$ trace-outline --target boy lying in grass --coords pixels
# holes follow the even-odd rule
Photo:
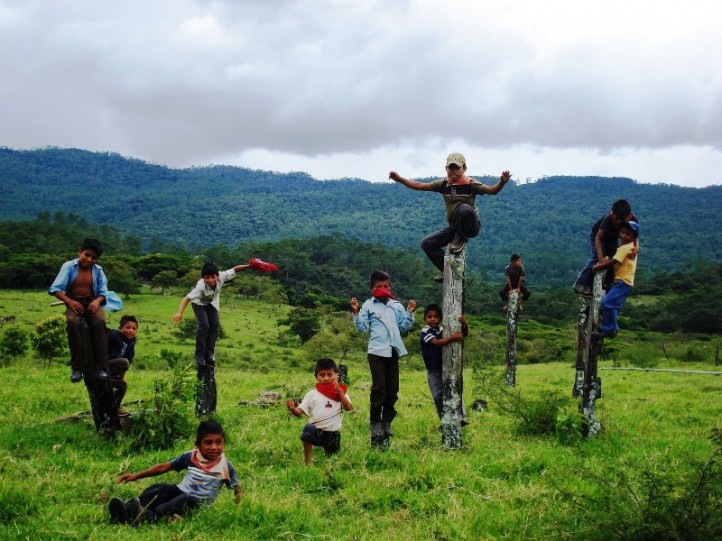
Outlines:
[[[109,503],[111,522],[137,524],[143,521],[155,522],[165,516],[175,520],[188,510],[201,505],[209,505],[214,502],[223,485],[234,489],[236,503],[240,502],[242,492],[233,466],[224,455],[225,435],[222,427],[217,421],[202,421],[197,429],[196,448],[168,462],[158,464],[140,472],[124,474],[117,479],[117,483],[126,483],[163,474],[172,471],[188,470],[180,484],[157,483],[146,488],[139,496],[124,503],[119,497],[112,498]]]

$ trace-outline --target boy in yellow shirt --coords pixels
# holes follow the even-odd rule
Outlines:
[[[620,225],[620,235],[621,243],[612,258],[594,265],[592,270],[596,272],[614,266],[613,284],[602,299],[600,306],[600,322],[599,329],[591,335],[595,339],[608,337],[613,338],[619,330],[618,319],[620,311],[626,299],[631,293],[634,282],[637,261],[636,252],[633,252],[636,240],[639,233],[639,225],[635,222],[629,221]]]

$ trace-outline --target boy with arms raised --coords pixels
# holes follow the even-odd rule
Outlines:
[[[142,521],[155,522],[163,517],[179,516],[188,510],[201,505],[212,505],[224,485],[234,490],[236,503],[240,502],[242,492],[233,465],[224,457],[225,435],[222,427],[217,421],[203,421],[198,426],[194,450],[185,453],[169,462],[160,463],[140,472],[121,475],[116,482],[121,484],[135,481],[139,479],[161,475],[172,470],[177,471],[188,470],[180,484],[157,483],[146,488],[139,496],[124,503],[119,497],[112,498],[109,503],[109,510],[112,522],[137,524]]]
[[[410,330],[414,323],[415,300],[409,300],[406,309],[395,298],[391,291],[391,282],[389,274],[383,271],[377,270],[370,274],[370,288],[372,296],[360,308],[356,297],[351,298],[350,303],[355,328],[361,332],[370,334],[367,351],[372,380],[370,395],[370,422],[371,442],[372,446],[386,446],[391,435],[391,424],[396,415],[395,404],[398,400],[399,382],[399,357],[408,354],[401,337],[401,333]]]
[[[622,244],[618,247],[612,259],[597,263],[592,267],[595,272],[614,266],[613,284],[602,299],[600,306],[600,322],[599,329],[591,335],[596,340],[606,337],[613,338],[619,330],[618,319],[621,309],[627,297],[631,294],[636,270],[637,256],[629,257],[635,253],[635,244],[638,238],[639,226],[636,222],[631,221],[620,224],[619,234]]]
[[[289,399],[286,404],[289,410],[298,417],[305,415],[309,417],[309,422],[304,428],[300,438],[303,442],[305,464],[309,466],[312,462],[313,445],[323,447],[327,455],[337,453],[340,449],[343,411],[353,411],[353,406],[347,394],[347,386],[339,383],[336,363],[332,359],[324,358],[317,361],[314,371],[316,382],[316,388],[307,393],[300,404],[296,405],[293,399]]]

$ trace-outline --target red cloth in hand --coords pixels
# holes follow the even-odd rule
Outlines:
[[[251,258],[248,262],[251,268],[264,272],[279,271],[278,266],[272,263],[263,261],[257,258]]]
[[[382,287],[375,287],[372,292],[372,296],[382,301],[389,299],[394,299],[396,298],[392,293],[390,288]]]
[[[338,392],[333,383],[316,383],[316,390],[320,393],[329,398],[337,401],[341,401],[340,393]],[[338,384],[346,394],[347,386],[343,384]]]

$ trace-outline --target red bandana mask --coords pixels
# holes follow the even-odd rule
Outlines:
[[[341,401],[340,393],[336,389],[334,383],[316,383],[316,390],[320,393],[328,398],[332,399],[336,401]],[[340,384],[341,389],[346,393],[347,386],[343,384]]]
[[[373,289],[372,294],[373,297],[383,302],[389,299],[395,299],[395,297],[392,293],[390,288],[386,287],[377,287]]]

